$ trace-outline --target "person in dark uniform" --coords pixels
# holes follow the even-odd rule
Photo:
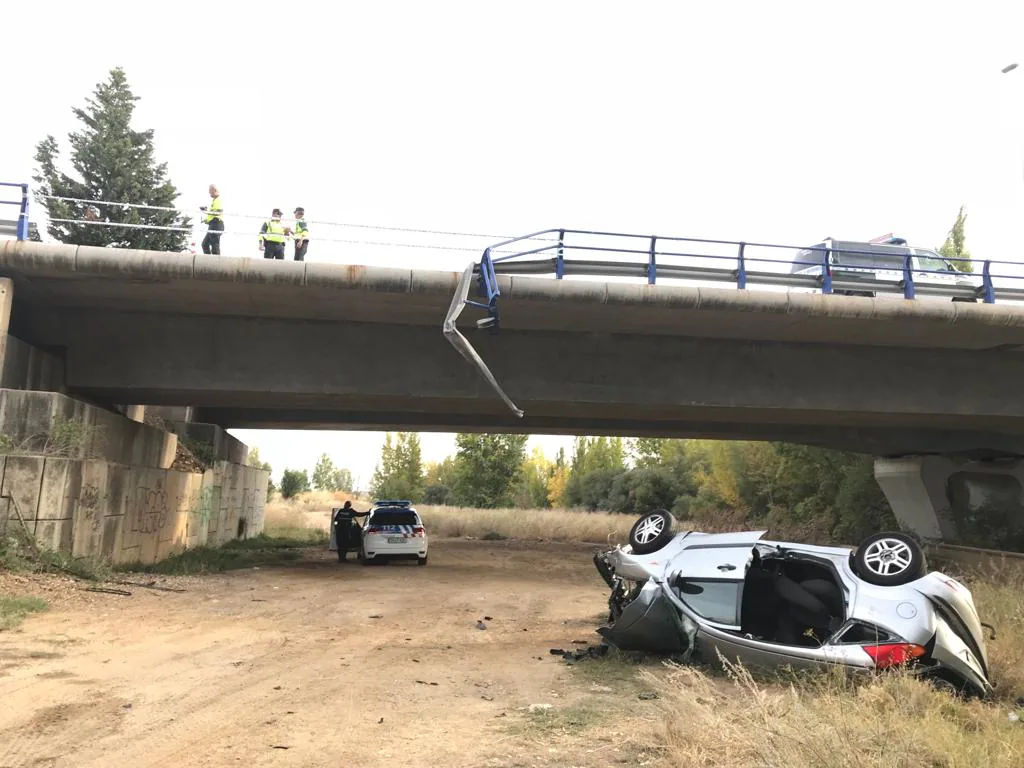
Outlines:
[[[348,548],[357,543],[360,535],[354,524],[357,517],[366,517],[370,512],[358,512],[352,506],[350,501],[346,501],[343,507],[337,510],[334,516],[333,523],[335,530],[338,558],[340,562],[346,560]]]

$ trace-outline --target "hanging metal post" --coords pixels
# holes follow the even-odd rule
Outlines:
[[[822,266],[822,294],[833,294],[832,276],[830,264],[830,248],[826,248],[822,253],[823,257]]]
[[[650,240],[647,274],[648,284],[653,286],[656,282],[656,236],[652,236]]]
[[[558,246],[556,260],[556,279],[562,280],[564,273],[564,238],[565,230],[559,230]]]
[[[983,267],[983,299],[984,303],[992,304],[995,303],[994,288],[990,271],[990,260],[985,260]]]
[[[903,286],[905,299],[915,299],[915,289],[912,272],[912,256],[908,253],[905,257],[903,271]]]
[[[745,242],[740,242],[738,246],[737,265],[736,277],[737,283],[737,288],[741,290],[745,289],[747,278],[745,266]]]
[[[22,241],[28,240],[29,217],[29,189],[28,184],[21,184],[22,194],[22,198],[19,215],[19,219],[16,226],[16,236],[17,240]]]

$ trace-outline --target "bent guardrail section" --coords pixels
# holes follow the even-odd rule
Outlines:
[[[476,302],[468,301],[469,292],[472,285],[476,264],[471,262],[463,272],[443,325],[443,334],[452,345],[466,360],[472,364],[518,418],[522,418],[524,414],[506,394],[480,356],[457,328],[457,321],[464,307],[468,304],[483,306]]]

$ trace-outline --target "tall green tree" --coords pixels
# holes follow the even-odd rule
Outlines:
[[[340,468],[336,470],[334,480],[334,489],[348,493],[352,492],[354,484],[353,476],[350,470],[346,468]]]
[[[393,437],[387,433],[380,460],[371,479],[371,492],[377,499],[404,499],[419,501],[423,498],[424,482],[419,434],[413,433],[398,433]]]
[[[434,462],[427,465],[425,475],[424,501],[431,504],[448,505],[453,502],[453,490],[455,482],[455,463],[453,458],[449,456],[440,462]]]
[[[625,470],[625,447],[621,437],[576,437],[570,472],[562,497],[565,504],[572,507],[582,506],[591,509],[598,509],[605,505],[615,478]]]
[[[283,498],[288,499],[292,498],[300,493],[304,493],[310,489],[308,475],[305,470],[297,470],[285,469],[282,476],[280,490]]]
[[[246,462],[248,466],[271,473],[272,469],[271,465],[267,462],[261,460],[258,447],[253,446],[249,451]],[[267,499],[269,501],[276,489],[272,479],[268,480]]]
[[[973,263],[969,261],[960,261],[960,259],[970,259],[971,255],[965,246],[965,226],[967,217],[964,210],[964,206],[961,206],[955,221],[943,244],[938,250],[941,255],[952,260],[953,267],[961,272],[974,272]]]
[[[535,447],[529,456],[521,464],[518,487],[515,492],[515,505],[522,508],[533,509],[542,509],[550,506],[548,488],[551,479],[556,469],[555,465],[546,458],[541,448]]]
[[[487,508],[510,506],[514,502],[513,494],[518,481],[528,439],[528,435],[500,435],[459,433],[456,438],[458,449],[455,460],[455,477],[454,498],[456,503],[468,506]]]
[[[328,491],[332,491],[339,490],[337,486],[337,469],[328,455],[324,453],[319,458],[314,468],[312,478],[312,484],[317,490]]]
[[[71,175],[60,169],[60,149],[56,139],[50,134],[36,146],[36,198],[46,209],[50,222],[47,232],[58,241],[82,245],[119,247],[181,252],[188,242],[188,232],[108,225],[116,224],[187,228],[191,221],[174,211],[131,208],[97,202],[104,201],[173,208],[179,193],[168,178],[166,163],[157,163],[154,155],[153,130],[136,131],[132,127],[132,116],[138,98],[131,92],[123,69],[114,68],[107,81],[99,84],[84,108],[74,108],[73,113],[83,126],[69,135]],[[95,202],[54,201],[50,195]],[[61,219],[94,222],[88,225],[54,221]]]
[[[648,467],[657,466],[662,463],[662,455],[669,440],[659,438],[641,437],[631,441],[630,451],[634,465],[638,467]]]

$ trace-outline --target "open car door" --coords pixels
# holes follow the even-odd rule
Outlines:
[[[709,623],[727,630],[739,630],[743,584],[753,556],[753,548],[766,531],[755,531],[724,534],[714,534],[695,538],[692,543],[676,555],[666,570],[666,587],[681,605],[684,611],[700,623]]]

